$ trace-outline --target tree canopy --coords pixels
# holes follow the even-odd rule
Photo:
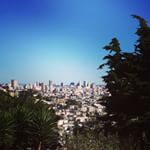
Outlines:
[[[58,142],[57,121],[58,119],[53,110],[49,109],[48,105],[39,100],[37,103],[35,96],[34,98],[32,91],[26,91],[22,92],[18,98],[9,96],[7,93],[0,91],[0,149],[7,150],[15,149],[16,150],[23,150],[27,148],[37,149],[39,150],[48,148],[55,149],[56,146],[57,148]]]
[[[104,57],[105,63],[99,66],[99,69],[101,69],[105,66],[109,67],[107,73],[103,78],[104,82],[106,83],[106,87],[112,96],[104,97],[101,103],[105,106],[106,115],[101,117],[104,122],[104,130],[107,132],[113,132],[117,133],[121,137],[129,137],[131,136],[134,142],[135,147],[140,147],[141,150],[150,148],[150,88],[150,28],[145,20],[139,16],[133,15],[133,17],[139,21],[139,26],[137,29],[136,34],[138,37],[133,52],[126,52],[121,50],[119,41],[117,38],[113,38],[111,42],[103,48],[108,51],[108,55]]]

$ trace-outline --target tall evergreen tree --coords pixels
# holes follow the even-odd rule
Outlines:
[[[104,49],[110,51],[108,52],[112,53],[104,57],[106,63],[101,65],[99,68],[103,68],[104,65],[108,66],[108,70],[107,75],[103,77],[103,78],[106,83],[106,88],[110,91],[111,96],[104,98],[102,103],[105,107],[105,111],[108,113],[103,117],[104,121],[104,127],[105,131],[112,131],[117,132],[120,137],[122,136],[126,137],[129,135],[134,138],[131,138],[136,141],[134,145],[139,145],[141,150],[147,147],[150,141],[149,137],[150,133],[149,127],[150,125],[150,88],[150,49],[150,29],[144,19],[138,16],[132,16],[139,20],[140,26],[137,30],[136,34],[138,35],[138,39],[134,49],[136,50],[131,53],[125,52],[121,52],[118,40],[114,37],[109,45],[105,46]]]

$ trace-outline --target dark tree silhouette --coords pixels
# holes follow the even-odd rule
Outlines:
[[[139,16],[133,15],[134,18],[138,19],[140,25],[136,32],[138,39],[135,46],[135,50],[131,53],[126,52],[122,52],[120,46],[119,41],[114,37],[109,44],[103,48],[109,52],[109,54],[103,58],[107,61],[105,64],[100,65],[99,69],[101,69],[105,66],[109,67],[108,68],[107,75],[103,76],[103,78],[106,84],[106,88],[110,91],[111,96],[107,97],[104,97],[102,103],[105,107],[106,115],[100,118],[104,120],[104,127],[105,131],[110,132],[116,132],[120,137],[132,137],[132,141],[135,148],[140,147],[140,150],[149,149],[150,139],[150,79],[150,28],[147,24],[145,20]]]
[[[34,98],[33,93],[32,91],[28,91],[22,92],[18,98],[9,96],[7,93],[0,91],[0,149],[6,150],[10,150],[14,149],[17,150],[23,150],[29,148],[36,149],[40,150],[52,147],[52,150],[56,148],[58,144],[58,140],[57,121],[58,119],[54,112],[54,111],[49,109],[48,105],[40,101],[37,102],[35,96]]]

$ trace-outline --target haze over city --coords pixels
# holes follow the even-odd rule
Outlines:
[[[136,40],[136,36],[133,34],[137,26],[137,22],[130,15],[135,14],[142,16],[148,21],[150,20],[149,11],[150,1],[146,0],[144,1],[138,0],[134,1],[126,0],[111,0],[107,1],[101,0],[56,0],[21,0],[5,0],[0,2],[0,51],[1,55],[0,64],[0,83],[8,82],[12,79],[16,79],[21,83],[33,83],[37,81],[47,82],[51,80],[57,83],[63,82],[67,84],[71,82],[85,81],[98,83],[102,83],[101,78],[100,78],[105,72],[105,70],[101,71],[97,70],[98,66],[103,62],[102,59],[106,53],[102,48],[105,45],[114,37],[118,37],[121,43],[122,49],[133,51],[133,46]]]

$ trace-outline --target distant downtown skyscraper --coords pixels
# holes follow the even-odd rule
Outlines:
[[[64,83],[62,81],[60,85],[61,85],[62,88],[64,85]]]
[[[49,90],[51,91],[53,87],[53,83],[52,80],[49,80]]]
[[[87,87],[88,83],[87,81],[84,81],[83,84],[84,87]]]
[[[52,86],[52,80],[49,80],[49,87]]]
[[[11,88],[12,86],[15,90],[18,86],[18,84],[17,80],[12,79],[11,82]]]

